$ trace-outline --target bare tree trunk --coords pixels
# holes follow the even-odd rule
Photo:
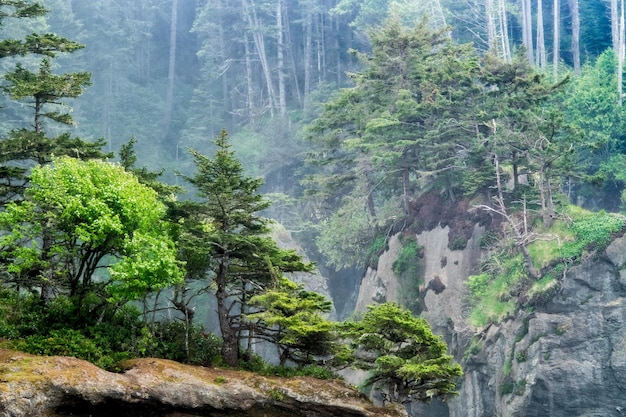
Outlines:
[[[276,6],[276,19],[277,41],[277,55],[278,77],[279,115],[285,118],[287,110],[286,99],[285,78],[284,47],[283,0],[278,0]]]
[[[546,66],[546,54],[544,33],[543,10],[542,0],[537,0],[537,29],[536,52],[536,59],[537,63],[541,70],[545,70]]]
[[[172,118],[173,108],[175,79],[176,61],[177,39],[178,7],[178,0],[172,0],[170,31],[169,56],[168,75],[168,82],[164,115],[162,124],[163,124],[161,140],[165,140],[168,135]]]
[[[312,48],[313,18],[311,10],[307,9],[305,17],[304,24],[305,41],[303,55],[304,53],[304,89],[303,93],[304,97],[304,102],[305,110],[308,105],[308,99],[311,89],[312,67]]]
[[[578,0],[569,0],[569,7],[571,12],[572,32],[572,36],[571,45],[573,57],[574,70],[575,74],[580,74],[581,69],[580,54],[580,24],[579,5]]]
[[[496,51],[497,49],[497,42],[496,27],[494,17],[494,7],[493,0],[485,0],[485,11],[486,17],[487,29],[488,49]]]
[[[248,4],[248,0],[242,0],[243,11],[248,23],[248,26],[252,34],[253,39],[265,79],[269,103],[269,109],[272,116],[273,117],[276,106],[276,94],[267,56],[265,45],[265,40],[262,29],[262,26],[257,14],[254,0],[251,0],[251,4]]]
[[[496,176],[497,195],[495,198],[496,202],[495,207],[480,204],[479,208],[496,213],[504,217],[504,218],[510,226],[513,233],[515,242],[521,253],[529,275],[534,278],[539,278],[540,274],[535,268],[527,248],[528,243],[532,240],[532,234],[528,228],[526,204],[524,197],[524,209],[522,215],[522,225],[516,219],[508,213],[504,199],[501,179],[498,155],[494,155],[494,160]]]
[[[303,100],[301,88],[300,89],[299,72],[294,55],[294,49],[291,32],[290,25],[289,11],[285,4],[285,9],[286,15],[284,19],[287,24],[284,25],[285,34],[286,38],[286,50],[289,56],[290,68],[290,73],[293,80],[295,93],[297,97],[298,102],[302,108],[304,104]],[[309,15],[310,14],[307,10],[306,14]]]
[[[558,66],[560,59],[560,1],[558,0],[554,0],[553,5],[553,13],[554,17],[553,24],[553,75],[556,81],[558,75]]]
[[[621,0],[620,5],[619,30],[619,44],[617,54],[617,92],[619,95],[619,104],[621,107],[623,98],[624,92],[623,94],[624,89],[622,85],[624,76],[624,10],[624,0]]]
[[[530,0],[521,0],[522,27],[523,39],[524,45],[526,49],[526,54],[528,62],[532,65],[534,65],[534,53],[532,34],[532,17],[531,4]]]
[[[249,39],[247,33],[245,33],[244,36],[245,61],[246,69],[246,114],[250,122],[253,122],[256,116],[254,110],[253,102],[254,98],[253,75],[252,62],[250,50]]]
[[[506,0],[499,0],[499,21],[501,37],[502,51],[502,57],[505,62],[511,62],[512,57],[510,47],[508,32],[508,23],[506,7]]]
[[[619,46],[619,21],[618,4],[618,0],[610,0],[610,7],[611,25],[612,43],[614,51],[617,53]]]

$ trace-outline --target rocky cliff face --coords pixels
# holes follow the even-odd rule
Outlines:
[[[296,417],[300,416],[323,417],[341,416],[352,417],[398,417],[406,415],[402,410],[376,408],[358,392],[342,381],[323,381],[310,378],[271,378],[249,373],[182,365],[171,361],[152,359],[135,360],[125,364],[125,371],[119,374],[106,372],[84,361],[65,357],[39,357],[0,349],[0,417],[105,416],[128,417],[143,416],[177,417],[190,416],[251,416]]]
[[[560,282],[558,292],[545,303],[496,325],[481,329],[470,329],[465,320],[466,278],[478,270],[481,253],[477,244],[483,229],[476,225],[465,249],[452,252],[448,247],[449,237],[447,226],[417,233],[418,240],[425,248],[422,264],[425,279],[422,289],[425,309],[422,314],[431,324],[435,332],[443,336],[457,360],[462,363],[465,374],[459,385],[460,396],[443,403],[415,406],[411,412],[414,416],[439,417],[534,417],[539,416],[566,417],[626,416],[626,238],[618,238],[603,252],[570,269]],[[397,294],[397,281],[389,265],[397,255],[393,242],[388,252],[382,256],[377,269],[370,270],[364,280],[359,299],[360,308],[379,299],[394,300]],[[437,292],[428,283],[436,277],[446,287]]]

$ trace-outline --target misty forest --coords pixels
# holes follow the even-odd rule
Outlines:
[[[585,398],[559,406],[565,369],[554,339],[577,336],[589,343],[568,300],[581,307],[601,301],[604,322],[622,323],[626,246],[618,246],[626,225],[626,114],[624,110],[625,6],[621,0],[93,0],[0,0],[0,347],[8,351],[77,357],[110,371],[121,371],[123,362],[135,358],[161,358],[196,365],[290,377],[345,378],[382,404],[403,404],[402,411],[414,416],[585,415],[602,407]],[[622,392],[626,386],[626,337],[612,328],[596,336],[608,344],[605,362],[612,364],[589,381],[606,392]],[[588,394],[614,411],[626,406],[618,394]],[[594,262],[614,268],[601,286]]]

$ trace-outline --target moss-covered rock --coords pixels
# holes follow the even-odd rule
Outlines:
[[[141,359],[125,362],[120,373],[107,372],[85,361],[68,357],[41,357],[0,349],[0,417],[80,415],[101,416],[203,416],[258,416],[271,415],[277,417],[316,416],[356,416],[386,417],[406,415],[403,410],[392,410],[374,407],[364,396],[341,380],[328,381],[302,377],[290,379],[260,376],[252,373],[183,365],[172,361],[156,359]]]

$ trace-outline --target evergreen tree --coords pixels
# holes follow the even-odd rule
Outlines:
[[[337,338],[334,331],[334,324],[324,318],[322,314],[327,313],[332,309],[332,303],[322,295],[311,291],[304,290],[303,286],[295,283],[284,277],[280,277],[273,287],[268,288],[265,292],[251,298],[250,305],[261,311],[246,315],[245,319],[253,322],[252,328],[254,337],[270,341],[277,347],[280,365],[284,367],[289,360],[301,366],[315,363],[317,357],[332,355],[337,351]]]
[[[190,213],[183,228],[187,241],[201,245],[199,249],[191,245],[185,245],[193,255],[195,270],[203,278],[210,274],[211,286],[215,289],[218,319],[223,340],[222,357],[229,366],[236,366],[240,357],[240,343],[245,334],[246,327],[240,315],[248,312],[250,298],[274,283],[277,279],[277,275],[285,272],[310,271],[313,266],[302,261],[301,257],[291,250],[281,250],[269,236],[268,220],[259,216],[258,212],[268,207],[269,203],[257,192],[263,180],[247,177],[244,173],[243,168],[230,149],[227,132],[223,130],[216,138],[217,151],[212,159],[194,150],[191,151],[197,170],[196,175],[184,178],[197,189],[201,202],[196,204],[188,203],[181,208]]]
[[[55,128],[44,125],[46,120],[66,126],[75,124],[64,100],[79,97],[90,83],[90,74],[86,72],[77,72],[58,75],[53,73],[51,58],[62,52],[72,52],[84,47],[78,43],[53,35],[40,35],[32,34],[25,41],[15,40],[5,40],[0,49],[4,51],[4,56],[34,54],[44,55],[37,71],[31,71],[26,64],[17,63],[14,70],[4,75],[4,84],[0,87],[12,100],[21,101],[28,105],[33,111],[28,126],[11,130],[0,143],[0,201],[5,202],[20,197],[27,182],[28,170],[36,165],[50,162],[52,155],[60,156],[65,155],[86,159],[91,158],[102,158],[106,156],[101,150],[104,142],[99,140],[92,143],[73,137],[68,133],[62,133],[57,136],[48,135]],[[44,15],[46,11],[41,5],[18,1],[11,1],[5,4],[12,12],[1,17],[31,18]]]
[[[358,321],[345,323],[345,334],[350,340],[355,353],[354,363],[357,367],[371,371],[366,385],[381,390],[387,400],[393,402],[409,402],[415,400],[425,401],[437,397],[444,398],[455,394],[456,378],[462,375],[462,367],[452,361],[452,357],[446,353],[447,347],[440,337],[434,335],[425,320],[414,317],[411,312],[395,304],[387,303],[375,306],[370,306],[363,318]]]

